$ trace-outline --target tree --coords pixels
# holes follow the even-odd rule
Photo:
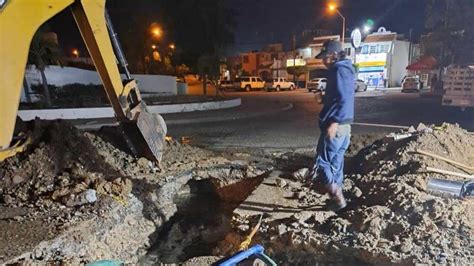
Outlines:
[[[176,43],[176,50],[173,55],[173,63],[178,64],[185,64],[195,71],[206,68],[198,64],[207,61],[200,58],[205,57],[220,57],[222,50],[234,41],[235,11],[227,7],[225,1],[217,0],[179,0],[167,1],[145,0],[137,0],[133,1],[112,1],[108,4],[110,13],[117,29],[132,71],[137,72],[143,72],[143,60],[149,51],[153,41],[159,46],[163,47],[170,43]],[[163,30],[163,37],[156,40],[151,40],[149,26],[153,23],[159,24]],[[120,18],[131,12],[137,13],[141,16],[134,16],[125,20]]]
[[[186,77],[184,76],[190,73],[190,69],[184,64],[182,64],[175,67],[175,75],[179,77]]]
[[[426,13],[425,28],[429,33],[423,41],[424,54],[433,56],[438,59],[438,62],[441,67],[445,67],[451,64],[462,64],[474,62],[474,51],[471,46],[474,42],[474,27],[472,27],[472,21],[474,21],[474,1],[468,0],[429,0],[427,4]]]
[[[42,81],[42,84],[45,101],[47,107],[51,107],[51,98],[50,94],[49,87],[45,73],[45,69],[50,65],[58,62],[61,54],[57,43],[52,39],[47,37],[45,27],[38,29],[33,38],[30,47],[28,60],[28,64],[35,66],[40,73]]]

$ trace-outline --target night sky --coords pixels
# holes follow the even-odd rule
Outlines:
[[[227,54],[237,54],[238,52],[261,49],[265,44],[280,42],[284,43],[287,49],[291,49],[292,36],[296,35],[297,40],[303,31],[320,28],[332,30],[334,34],[340,34],[342,21],[336,14],[329,14],[326,8],[328,1],[318,0],[221,0],[226,2],[229,8],[234,8],[238,15],[235,33],[235,44],[227,50]],[[413,31],[413,41],[418,40],[418,36],[423,32],[426,0],[338,0],[339,11],[346,17],[347,33],[356,27],[361,27],[368,18],[375,21],[375,29],[382,25],[389,30],[408,35],[411,27]],[[53,30],[58,33],[60,43],[66,52],[70,51],[74,48],[85,50],[71,14],[67,11],[60,13],[51,25]]]
[[[293,35],[299,36],[303,30],[320,28],[331,29],[336,34],[340,34],[342,21],[336,14],[328,14],[326,7],[328,1],[316,0],[227,0],[230,6],[236,9],[239,14],[235,46],[232,52],[260,49],[264,44],[274,42],[282,42],[289,46]],[[342,0],[338,2],[340,12],[346,17],[347,31],[349,32],[356,27],[361,27],[368,18],[374,20],[376,28],[383,26],[389,30],[408,35],[413,27],[413,40],[417,40],[424,28],[424,19],[426,0]]]

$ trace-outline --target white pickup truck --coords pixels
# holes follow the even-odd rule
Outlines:
[[[270,80],[265,83],[265,91],[271,91],[273,90],[279,92],[277,91],[284,90],[289,90],[291,91],[295,89],[296,87],[294,83],[287,80],[287,79],[279,77],[280,78],[274,78]]]
[[[243,77],[239,78],[234,81],[234,89],[240,90],[244,90],[248,92],[252,90],[260,90],[264,89],[265,83],[260,77],[250,76],[252,77]]]

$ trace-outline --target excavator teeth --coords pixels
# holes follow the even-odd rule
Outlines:
[[[134,108],[140,108],[140,110],[134,110],[135,116],[133,120],[126,121],[122,121],[121,124],[126,142],[132,151],[137,156],[144,157],[155,162],[160,163],[162,158],[165,146],[165,138],[167,129],[164,120],[160,115],[152,114],[147,111],[146,106],[143,104]]]

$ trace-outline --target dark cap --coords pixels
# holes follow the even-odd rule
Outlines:
[[[318,59],[322,59],[328,55],[329,54],[342,52],[342,46],[341,42],[333,40],[328,40],[330,41],[326,41],[323,45],[321,51],[315,58]]]

